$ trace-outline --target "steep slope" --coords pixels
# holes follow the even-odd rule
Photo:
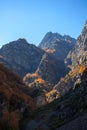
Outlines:
[[[45,50],[46,52],[51,53],[59,59],[63,61],[67,55],[70,50],[74,47],[76,40],[75,39],[70,37],[71,36],[65,35],[63,36],[57,33],[48,32],[44,37],[40,44],[39,43],[39,47]]]
[[[59,83],[55,85],[54,88],[55,89],[61,94],[59,95],[63,95],[65,94],[71,89],[75,89],[76,84],[81,82],[81,76],[84,70],[87,66],[87,48],[86,50],[87,46],[87,23],[86,21],[84,28],[82,30],[81,34],[78,38],[74,49],[71,51],[70,51],[68,56],[67,57],[66,62],[68,66],[69,64],[69,66],[71,70],[64,78],[61,78],[60,82],[57,82]],[[70,64],[71,61],[71,66]]]
[[[54,85],[60,80],[60,78],[66,74],[64,69],[65,69],[64,63],[61,61],[60,61],[52,55],[47,53],[45,53],[42,57],[42,58],[38,67],[35,73],[31,74],[29,73],[24,76],[23,80],[26,85],[29,85],[27,86],[31,89],[32,93],[32,98],[33,96],[39,107],[40,106],[46,104],[46,93],[47,93],[51,90],[52,90]]]
[[[33,100],[29,95],[30,91],[29,90],[23,83],[21,78],[20,78],[7,68],[5,67],[1,64],[0,65],[0,130],[6,130],[4,129],[8,130],[12,129],[13,130],[19,130],[19,121],[23,118],[24,114],[26,111],[27,109],[28,113],[35,109],[35,104]]]
[[[67,70],[64,63],[64,59],[69,51],[70,50],[72,49],[75,44],[75,39],[70,37],[66,35],[63,36],[57,33],[48,32],[45,36],[40,44],[39,43],[39,48],[43,49],[47,53],[43,53],[45,54],[43,55],[38,67],[35,73],[37,74],[48,83],[49,86],[51,86],[51,90],[53,86],[59,81],[61,77],[64,77],[67,72]]]
[[[76,44],[74,48],[69,54],[66,59],[66,63],[69,64],[69,61],[71,61],[72,67],[73,70],[73,67],[77,66],[81,64],[87,64],[87,20],[85,24],[85,25],[82,31],[80,36],[78,38]]]
[[[63,62],[59,60],[51,54],[47,53],[45,53],[42,58],[37,70],[36,69],[36,73],[40,75],[49,85],[54,86],[54,84],[56,84],[58,82],[60,78],[66,74],[64,68],[65,70],[65,67]]]
[[[54,88],[58,90],[58,92],[59,90],[61,94],[65,94],[67,92],[72,88],[75,89],[75,86],[76,84],[81,82],[81,75],[84,70],[87,66],[87,20],[84,27],[85,28],[83,28],[81,33],[77,40],[75,47],[72,51],[70,51],[67,57],[65,63],[66,61],[67,66],[68,64],[71,69],[72,69],[69,74],[67,74],[65,78],[61,79],[60,81]]]
[[[43,107],[38,109],[34,114],[33,117],[34,117],[33,120],[30,120],[27,125],[26,130],[31,129],[31,130],[35,130],[37,128],[39,130],[39,129],[48,130],[65,130],[65,127],[68,130],[67,128],[72,129],[70,130],[76,129],[80,129],[82,130],[83,126],[85,128],[87,128],[87,125],[85,120],[87,115],[87,67],[83,72],[81,77],[81,81],[78,85],[77,83],[77,88],[74,90],[72,90],[61,98],[56,100],[53,102]],[[33,127],[33,122],[36,125],[34,126]],[[61,126],[65,124],[66,124],[64,128],[64,125],[63,127]],[[85,122],[82,122],[83,121]]]
[[[7,44],[3,46],[0,50],[0,53],[1,57],[0,55],[1,59],[0,57],[1,61],[0,59],[1,63],[3,59],[3,63],[6,65],[12,70],[16,73],[20,75],[20,76],[24,76],[26,73],[30,72],[34,72],[37,68],[41,59],[43,54],[44,54],[44,51],[40,49],[34,45],[30,44],[24,39],[19,39],[16,41],[14,41]]]
[[[54,88],[50,92],[46,93],[47,98],[46,100],[48,104],[45,106],[40,108],[34,113],[33,118],[34,116],[33,120],[30,120],[27,125],[26,130],[30,129],[33,130],[37,129],[50,130],[59,130],[72,129],[70,130],[77,129],[87,129],[87,122],[85,121],[87,118],[86,119],[87,113],[87,53],[87,45],[87,21],[83,29],[81,34],[77,40],[77,42],[74,49],[69,53],[71,56],[71,63],[72,63],[70,67],[72,69],[63,79],[62,77],[58,84],[56,84]],[[35,124],[33,127],[33,123]],[[54,100],[55,99],[57,100]],[[52,103],[49,103],[50,102]],[[83,121],[85,122],[82,122]]]

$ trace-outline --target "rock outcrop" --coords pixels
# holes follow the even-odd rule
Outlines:
[[[49,85],[53,87],[60,79],[62,77],[66,74],[64,63],[60,60],[58,60],[55,56],[51,55],[53,54],[45,53],[42,58],[40,63],[36,71],[36,73],[42,77]]]
[[[76,40],[75,39],[70,37],[71,36],[65,35],[63,36],[57,33],[48,32],[44,37],[43,39],[39,45],[39,47],[45,50],[46,52],[51,53],[55,56],[57,56],[55,57],[61,60],[64,61],[64,60],[66,57],[69,51],[74,47]]]
[[[34,72],[37,68],[41,59],[43,54],[44,54],[44,51],[40,49],[34,45],[33,44],[29,44],[25,39],[19,39],[16,41],[14,41],[2,46],[2,48],[0,50],[0,62],[2,62],[6,65],[17,74],[23,77],[26,73],[30,72],[30,73]]]
[[[66,59],[66,63],[70,64],[67,62],[70,61],[72,66],[72,69],[76,66],[83,64],[87,64],[87,20],[84,27],[85,28],[83,28],[81,33],[77,40],[76,44],[73,50],[71,51],[70,52]]]

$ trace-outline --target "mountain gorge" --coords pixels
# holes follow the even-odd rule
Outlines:
[[[35,130],[37,127],[37,129],[50,130],[78,130],[76,129],[86,130],[87,128],[87,121],[86,123],[87,117],[87,100],[86,102],[87,96],[87,57],[86,53],[87,43],[87,21],[82,31],[80,36],[78,38],[75,46],[71,52],[70,51],[68,57],[69,59],[67,60],[71,60],[71,64],[68,65],[71,65],[71,71],[64,77],[53,87],[53,90],[52,90],[46,94],[47,96],[48,104],[38,109],[37,110],[35,113],[35,118],[33,118],[33,122],[31,119],[27,125],[26,130],[30,129]],[[32,126],[32,123],[36,124],[34,125],[36,126]],[[56,93],[54,95],[54,89]],[[36,119],[39,118],[39,120]],[[69,63],[68,61],[67,63]],[[59,96],[56,96],[57,95]]]
[[[44,89],[47,92],[51,90],[56,83],[60,80],[60,78],[65,76],[68,70],[67,69],[65,65],[64,60],[68,52],[72,49],[75,44],[75,39],[72,38],[66,35],[67,36],[63,36],[57,33],[47,33],[40,44],[39,47],[36,47],[35,45],[27,43],[26,39],[21,39],[21,38],[15,41],[14,41],[2,46],[2,47],[0,50],[0,62],[2,63],[17,74],[22,77],[24,77],[24,83],[29,86],[32,90],[33,93],[37,92],[36,96],[37,94],[38,96],[38,92],[41,93],[39,92],[43,93]],[[42,87],[40,86],[42,85],[37,82],[36,83],[37,79],[35,76],[32,80],[32,84],[30,81],[30,77],[26,76],[29,74],[34,74],[34,73],[39,76],[40,81],[46,81],[42,83],[44,87]],[[45,42],[47,39],[47,45],[49,45],[48,49],[41,48],[41,46],[45,46]],[[30,87],[31,86],[33,87]]]
[[[0,50],[0,130],[11,130],[9,129],[16,130],[73,130],[87,130],[87,125],[85,120],[87,120],[87,62],[87,20],[85,25],[80,35],[76,40],[67,35],[63,36],[57,33],[48,32],[44,37],[38,47],[34,45],[29,43],[24,39],[19,39],[2,46]]]

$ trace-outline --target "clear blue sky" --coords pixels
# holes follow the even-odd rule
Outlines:
[[[11,41],[17,40],[19,38],[26,38],[30,44],[31,43],[38,45],[39,43],[42,39],[45,34],[50,31],[55,32],[57,32],[63,35],[66,34],[67,34],[73,37],[77,38],[81,31],[87,18],[87,0],[0,0],[0,46],[7,43]]]

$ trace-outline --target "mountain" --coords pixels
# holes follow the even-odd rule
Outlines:
[[[59,59],[63,61],[64,61],[65,58],[70,50],[74,47],[76,40],[75,39],[70,37],[71,36],[65,35],[63,36],[57,33],[48,32],[44,37],[39,45],[39,47],[46,51],[46,52],[51,53]]]
[[[43,55],[38,67],[36,71],[34,72],[37,74],[41,76],[48,84],[49,86],[50,84],[51,88],[60,80],[60,78],[65,76],[67,72],[67,69],[64,63],[64,59],[70,50],[74,47],[76,39],[75,41],[75,39],[70,37],[70,36],[65,35],[63,36],[57,33],[48,32],[45,36],[42,41],[39,45],[39,48],[43,49],[45,51],[44,55]]]
[[[35,71],[37,68],[41,59],[43,54],[44,54],[44,51],[40,49],[34,45],[30,44],[24,39],[19,39],[16,41],[14,41],[2,46],[2,48],[0,50],[0,62],[3,63],[17,74],[23,77],[26,73],[31,72],[31,73]]]
[[[22,120],[22,117],[23,119],[27,110],[27,114],[31,112],[35,109],[35,105],[34,101],[29,95],[30,91],[29,88],[26,87],[22,81],[22,79],[16,75],[10,70],[6,67],[1,64],[0,65],[0,130],[6,130],[4,129],[9,130],[11,129],[16,130],[14,129],[19,130],[19,124],[20,122],[18,121]]]
[[[37,128],[39,130],[39,129],[48,130],[67,130],[72,129],[70,130],[76,129],[74,130],[79,129],[83,130],[82,129],[84,128],[86,130],[87,126],[86,122],[87,116],[87,67],[83,72],[81,76],[81,82],[79,83],[77,83],[77,88],[74,90],[70,90],[67,94],[63,96],[59,99],[57,99],[49,104],[46,105],[36,110],[35,113],[32,113],[33,119],[30,120],[27,124],[25,128],[25,130],[32,129],[30,130],[35,130]],[[36,125],[33,125],[34,124]]]
[[[81,82],[81,76],[84,70],[86,69],[87,65],[87,48],[86,50],[87,46],[87,23],[86,21],[84,28],[83,28],[81,33],[76,42],[75,46],[69,53],[66,59],[65,60],[65,64],[66,62],[67,66],[69,66],[71,70],[69,73],[67,73],[65,77],[61,78],[59,82],[52,88],[56,90],[57,90],[60,96],[59,97],[67,93],[69,90],[74,89],[75,89],[76,85],[76,84]],[[50,99],[49,97],[49,101],[52,100],[52,95],[51,98],[49,94]]]
[[[77,66],[83,64],[87,64],[87,20],[84,27],[82,30],[81,34],[78,38],[75,46],[73,50],[71,51],[70,52],[66,59],[66,63],[68,64],[71,63],[73,69],[76,65]]]

